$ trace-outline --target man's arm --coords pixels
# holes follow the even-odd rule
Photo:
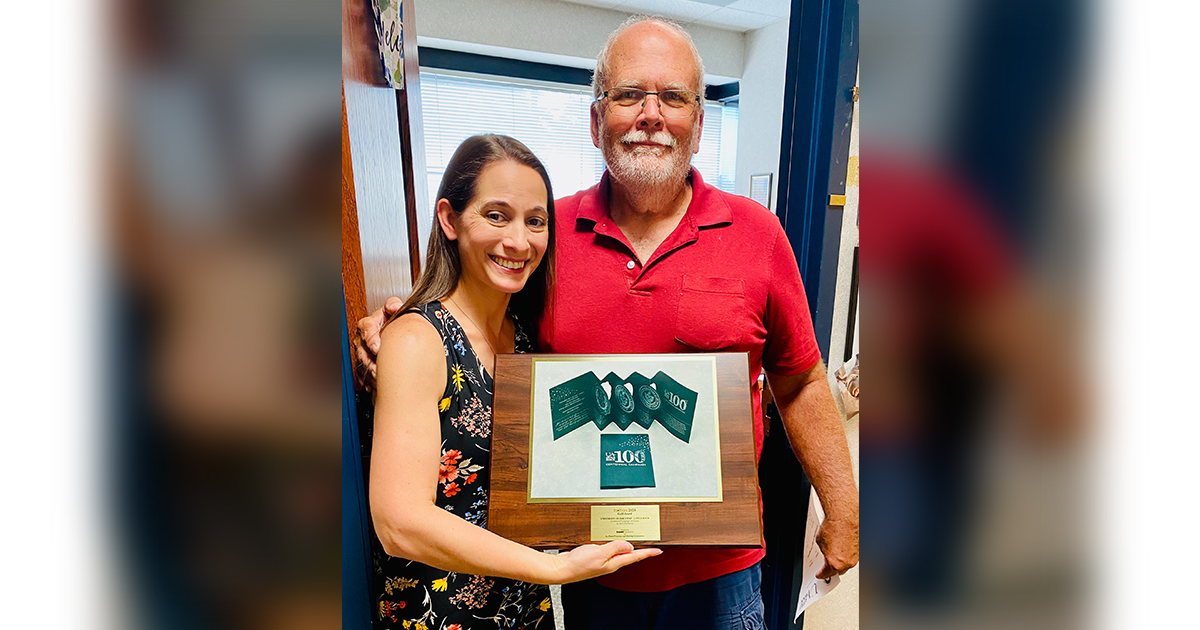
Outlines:
[[[858,563],[859,549],[859,503],[848,445],[840,416],[834,404],[823,364],[819,361],[803,374],[791,376],[767,374],[768,382],[793,450],[817,493],[825,512],[825,518],[815,539],[825,556],[826,564],[817,577],[826,578],[843,573]]]
[[[377,366],[376,362],[381,343],[383,327],[391,316],[395,314],[404,303],[399,297],[390,297],[383,307],[358,321],[352,343],[355,362],[355,378],[357,386],[369,392],[375,388]]]

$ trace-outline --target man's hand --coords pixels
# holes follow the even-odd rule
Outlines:
[[[369,392],[374,389],[376,378],[376,359],[380,346],[382,329],[388,318],[397,312],[404,302],[398,297],[391,297],[386,301],[385,305],[373,313],[358,321],[355,335],[352,340],[356,366],[354,371],[356,383],[359,387]]]
[[[859,506],[858,497],[845,430],[834,403],[823,364],[819,360],[811,369],[799,375],[784,376],[768,373],[767,378],[782,418],[785,429],[793,450],[808,476],[827,516],[817,532],[816,540],[825,557],[825,565],[817,576],[823,579],[843,573],[858,563]]]
[[[817,575],[818,579],[826,579],[843,574],[858,563],[859,557],[859,525],[857,517],[852,518],[834,519],[827,518],[821,525],[817,533],[816,540],[818,546],[822,551],[825,558],[825,565]]]

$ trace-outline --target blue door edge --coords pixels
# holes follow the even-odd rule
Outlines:
[[[361,442],[358,429],[358,416],[355,395],[353,368],[343,291],[342,344],[342,575],[342,627],[349,629],[371,629],[371,560],[368,506],[363,472]]]

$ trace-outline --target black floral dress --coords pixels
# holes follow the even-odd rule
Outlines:
[[[374,558],[375,582],[375,627],[414,630],[555,629],[548,587],[495,577],[462,574],[441,570],[410,560],[386,555],[376,540]],[[461,326],[438,301],[414,308],[433,325],[443,339],[447,362],[447,385],[439,404],[442,441],[436,505],[482,528],[487,523],[493,384],[470,345]],[[515,352],[530,352],[532,343],[520,324],[516,321]]]

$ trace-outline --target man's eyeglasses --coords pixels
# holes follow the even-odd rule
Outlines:
[[[666,90],[655,92],[650,92],[635,88],[614,88],[602,93],[597,101],[607,99],[612,112],[618,115],[636,116],[644,106],[647,96],[652,95],[656,96],[659,104],[659,110],[663,116],[673,118],[689,117],[694,113],[696,106],[700,101],[699,95],[688,90]]]

